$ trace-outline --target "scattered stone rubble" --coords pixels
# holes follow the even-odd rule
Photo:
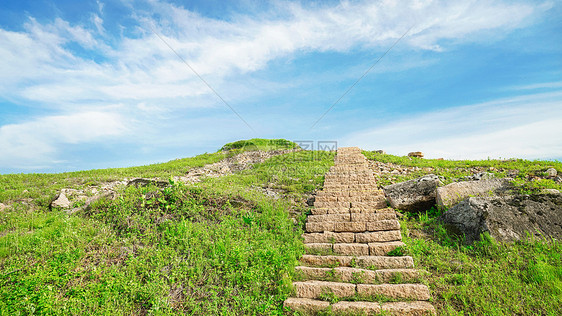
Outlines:
[[[401,241],[400,226],[394,210],[386,207],[386,200],[382,191],[378,190],[373,174],[359,148],[354,148],[339,148],[335,160],[335,164],[326,175],[323,189],[316,196],[312,213],[307,219],[306,232],[303,236],[307,253],[300,260],[301,265],[296,268],[296,273],[304,280],[293,283],[294,296],[287,299],[284,304],[287,308],[309,314],[330,310],[339,314],[362,313],[367,314],[384,312],[393,315],[435,315],[435,309],[428,301],[430,297],[429,289],[425,285],[416,283],[421,271],[413,269],[413,259],[408,256],[387,256],[389,252],[404,245]],[[339,302],[333,304],[320,299],[326,296],[341,298]],[[356,296],[377,298],[374,302],[353,300]],[[398,302],[378,301],[382,296]],[[398,278],[404,281],[398,284],[388,283]]]
[[[62,189],[51,203],[49,207],[66,209],[68,213],[73,213],[77,211],[89,208],[92,203],[102,198],[114,199],[117,195],[117,188],[121,186],[146,186],[151,184],[161,188],[171,185],[168,181],[157,179],[133,178],[110,182],[97,187],[93,187],[88,190]],[[176,181],[180,181],[186,183],[200,182],[202,177],[219,177],[250,168],[256,163],[260,163],[274,156],[301,150],[299,149],[291,149],[289,150],[261,151],[248,151],[199,168],[190,169],[186,175],[172,178]],[[278,192],[270,188],[261,188],[260,190],[269,196],[276,197]],[[72,206],[80,205],[76,207]]]
[[[244,152],[235,156],[221,160],[221,161],[198,168],[191,169],[186,175],[175,177],[174,180],[187,183],[194,182],[200,182],[202,177],[218,177],[231,174],[233,173],[252,168],[253,164],[260,163],[274,156],[280,155],[292,152],[300,151],[302,149],[289,149],[287,150],[261,151],[252,151]]]

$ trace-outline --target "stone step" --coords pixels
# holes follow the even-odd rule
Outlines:
[[[428,287],[422,284],[381,284],[377,285],[373,284],[357,284],[357,294],[362,297],[384,296],[386,298],[415,300],[426,301],[430,299],[430,293]]]
[[[340,266],[345,267],[354,267],[372,269],[370,270],[387,269],[414,268],[414,263],[412,257],[408,256],[393,257],[391,256],[346,256],[330,255],[326,256],[310,255],[303,255],[299,261],[303,265],[317,267],[336,267]]]
[[[393,282],[402,283],[416,282],[420,279],[421,271],[414,269],[391,269],[373,270],[347,267],[325,268],[318,267],[296,266],[295,271],[300,278],[300,279],[313,280],[324,280],[342,282],[369,284],[376,284]]]
[[[306,218],[308,223],[321,222],[347,222],[351,221],[351,215],[348,211],[348,213],[336,214],[330,214],[314,215],[310,215]]]
[[[325,174],[325,179],[341,179],[346,178],[355,179],[366,179],[373,178],[374,180],[373,172],[369,169],[356,170],[358,169],[354,170],[338,171],[330,171]]]
[[[333,253],[338,255],[361,256],[368,256],[369,254],[369,249],[368,244],[350,243],[339,243],[333,245]]]
[[[293,282],[293,288],[295,292],[295,296],[298,298],[309,298],[314,299],[321,298],[325,294],[330,293],[339,298],[350,297],[356,294],[356,284],[337,282],[324,281],[312,280],[307,281],[299,282]]]
[[[342,233],[326,232],[321,233],[305,233],[302,235],[304,239],[304,244],[313,243],[331,243],[329,244],[338,243],[350,243],[354,242],[355,237],[354,233]]]
[[[386,299],[400,299],[426,301],[430,299],[430,293],[428,287],[422,284],[354,284],[350,283],[326,281],[312,280],[307,281],[301,281],[293,282],[293,286],[296,298],[304,298],[317,299],[327,294],[332,295],[338,298],[346,298],[355,296],[356,294],[360,297],[369,298],[373,297],[377,298],[382,297]]]
[[[375,179],[373,175],[347,174],[338,174],[336,175],[326,175],[324,179],[324,183],[357,183],[361,184],[370,183],[375,183]]]
[[[379,242],[398,241],[402,240],[401,234],[399,230],[391,230],[387,231],[378,231],[359,233],[355,233],[355,242],[360,243],[375,243]]]
[[[372,212],[351,212],[350,208],[350,221],[355,222],[373,222],[383,220],[396,220],[396,212],[391,208],[384,209],[379,209]]]
[[[316,208],[316,207],[311,209],[311,213],[314,215],[334,214],[341,214],[350,213],[350,208],[348,207],[326,207]]]
[[[344,202],[348,202],[352,203],[351,206],[355,203],[364,202],[370,202],[379,203],[383,200],[386,207],[386,198],[384,195],[362,194],[358,193],[358,194],[351,196],[316,196],[314,203],[317,207],[317,203],[331,203]]]
[[[361,212],[369,211],[373,209],[380,209],[387,208],[387,205],[386,198],[382,197],[374,201],[364,202],[356,202],[350,203],[350,207],[352,211]],[[345,202],[340,202],[343,203]]]
[[[372,189],[377,189],[375,177],[371,179],[367,178],[357,178],[343,177],[341,178],[331,178],[325,179],[323,184],[332,190],[336,188],[330,188],[330,186],[347,186],[354,190],[368,189],[369,187]]]
[[[373,171],[367,166],[369,165],[362,165],[344,166],[340,165],[338,166],[333,166],[329,168],[328,174],[354,174],[352,173],[361,174],[373,174]]]
[[[332,313],[337,314],[352,315],[356,314],[363,315],[380,314],[381,312],[385,315],[419,316],[434,315],[436,314],[434,307],[429,303],[425,301],[391,302],[384,303],[356,301],[352,302],[348,301],[341,301],[334,304],[325,301],[303,298],[294,298],[290,297],[284,303],[284,307],[289,308],[294,311],[300,312],[306,314],[314,314],[331,309]]]
[[[415,316],[436,315],[435,307],[429,303],[425,301],[410,301],[408,302],[391,302],[383,303],[381,307],[383,312],[395,316],[401,315],[408,316]]]
[[[391,251],[401,246],[404,246],[404,242],[396,241],[391,242],[371,243],[354,243],[350,242],[344,243],[305,243],[304,245],[307,254],[331,254],[338,255],[361,256],[385,256]]]
[[[359,196],[368,195],[384,195],[383,191],[373,188],[357,190],[350,190],[347,188],[342,188],[338,189],[332,189],[324,191],[320,191],[316,193],[316,198],[332,196],[337,197]]]
[[[351,203],[349,202],[316,202],[315,200],[314,205],[314,207],[317,208],[349,208],[351,207]]]
[[[309,233],[334,232],[353,232],[357,233],[355,240],[355,242],[364,243],[374,242],[397,241],[401,240],[400,227],[399,223],[395,220],[383,220],[376,222],[330,222],[326,221],[322,222],[309,222],[305,224],[305,230]]]
[[[396,214],[396,211],[394,209],[386,207],[382,208],[360,208],[338,207],[324,207],[316,208],[316,207],[311,209],[311,213],[314,215],[335,214],[354,213],[362,213],[366,214],[379,213],[387,213]]]
[[[330,302],[318,300],[313,299],[289,297],[284,302],[284,307],[297,312],[303,313],[306,315],[314,315],[322,311],[328,310],[330,306]]]
[[[403,242],[399,241],[393,241],[389,242],[378,242],[368,243],[369,247],[369,254],[372,256],[385,256],[391,251],[399,247],[404,247],[405,245]]]
[[[314,222],[362,222],[367,223],[367,222],[390,221],[396,221],[399,228],[399,223],[396,219],[395,211],[390,212],[372,213],[344,213],[332,214],[310,215],[307,218],[307,222],[311,223]]]
[[[377,190],[377,186],[370,183],[353,183],[331,182],[333,183],[328,182],[324,182],[322,191],[328,191],[347,190],[362,191]]]

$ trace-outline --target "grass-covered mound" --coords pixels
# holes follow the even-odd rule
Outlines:
[[[296,143],[283,139],[265,139],[256,138],[248,140],[242,140],[230,143],[225,144],[219,151],[245,150],[246,151],[251,150],[262,150],[266,151],[271,150],[275,150],[294,149],[299,147]]]

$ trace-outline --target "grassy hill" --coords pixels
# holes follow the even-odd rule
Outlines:
[[[69,314],[162,315],[175,314],[216,315],[283,315],[282,301],[290,294],[294,267],[304,251],[301,236],[308,209],[305,200],[312,192],[321,189],[324,175],[333,163],[334,153],[301,151],[276,156],[239,173],[216,178],[205,178],[201,183],[187,184],[171,181],[169,186],[161,188],[152,185],[121,187],[118,198],[97,200],[87,209],[70,214],[64,210],[49,208],[50,202],[62,187],[88,191],[110,181],[137,177],[167,179],[248,150],[295,149],[294,142],[255,139],[226,144],[219,152],[140,167],[96,170],[57,174],[0,175],[0,203],[10,206],[0,212],[0,315],[35,314]],[[499,244],[489,239],[468,247],[444,229],[435,218],[439,211],[434,210],[420,214],[406,214],[400,222],[407,246],[403,251],[414,257],[416,265],[432,273],[423,281],[432,289],[433,302],[440,314],[455,315],[562,315],[562,245],[557,241],[527,240],[512,244]],[[472,170],[483,168],[502,176],[510,170],[519,170],[516,181],[522,192],[538,191],[542,188],[562,188],[559,183],[547,179],[529,180],[551,166],[562,172],[562,163],[555,162],[515,160],[507,161],[449,161],[414,159],[364,152],[369,159],[404,166],[417,166],[420,170],[408,175],[381,175],[380,182],[384,184],[408,179],[431,171],[444,177],[446,181],[471,174]]]

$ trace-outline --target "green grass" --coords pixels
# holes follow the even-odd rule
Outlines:
[[[553,168],[557,170],[559,174],[562,174],[562,162],[556,161],[545,161],[535,160],[533,161],[521,159],[497,160],[492,159],[484,160],[445,160],[414,158],[384,154],[368,151],[363,151],[363,153],[368,159],[386,163],[391,163],[406,167],[416,167],[421,169],[408,175],[400,175],[388,174],[382,175],[379,185],[386,185],[397,182],[405,181],[419,177],[429,173],[435,174],[444,178],[444,184],[450,183],[457,179],[471,175],[476,172],[488,172],[493,174],[497,177],[506,177],[512,171],[517,170],[518,172],[514,179],[514,183],[520,193],[536,193],[543,189],[548,188],[562,190],[562,183],[558,183],[551,179],[542,179],[540,178],[548,168]],[[428,167],[432,170],[423,170]]]
[[[12,174],[0,175],[0,203],[9,203],[24,199],[33,199],[33,204],[38,207],[44,207],[48,205],[56,192],[63,188],[76,188],[80,189],[98,185],[107,182],[137,177],[148,178],[158,178],[166,180],[175,175],[182,175],[186,173],[192,168],[201,167],[207,164],[217,162],[225,158],[227,154],[219,152],[218,153],[204,154],[194,157],[174,160],[164,163],[136,167],[124,168],[113,168],[53,174]]]
[[[31,208],[21,203],[15,203],[13,208],[0,213],[0,315],[37,314],[44,315],[105,314],[130,315],[145,314],[168,315],[184,314],[207,315],[280,315],[284,313],[282,303],[291,291],[291,279],[297,260],[304,252],[301,238],[305,207],[301,200],[322,185],[324,175],[333,161],[333,153],[311,155],[304,151],[273,158],[242,173],[204,181],[196,185],[175,184],[162,190],[153,186],[124,188],[116,200],[101,200],[93,204],[91,209],[70,215],[61,211],[49,211],[45,204],[38,204]],[[78,173],[54,175],[35,175],[21,176],[25,181],[12,181],[13,190],[19,194],[30,183],[48,183],[53,179],[64,179],[64,187],[83,185],[74,181],[80,178]],[[160,171],[168,166],[155,165],[138,169],[144,174],[166,175]],[[183,161],[184,165],[176,170],[184,170],[203,163],[203,155]],[[265,186],[280,193],[280,198],[268,197],[261,191]],[[103,179],[110,170],[89,171],[95,177]],[[56,191],[56,186],[35,194]],[[139,175],[133,170],[123,170],[126,174]]]
[[[413,256],[417,267],[425,269],[431,274],[425,279],[432,292],[432,302],[437,309],[439,315],[562,315],[562,244],[558,241],[529,239],[513,243],[497,243],[488,236],[483,236],[483,240],[470,246],[464,245],[461,237],[451,235],[437,220],[435,215],[407,217],[401,222],[407,254]]]
[[[255,147],[234,145],[230,150],[141,167],[97,170],[58,174],[0,175],[0,201],[13,206],[0,213],[0,315],[69,315],[86,314],[145,315],[284,315],[282,303],[291,293],[291,281],[298,278],[293,269],[304,250],[301,237],[304,222],[308,209],[304,203],[309,194],[321,188],[325,173],[333,163],[334,153],[301,151],[274,157],[247,170],[228,176],[207,179],[195,185],[174,184],[162,190],[153,186],[123,188],[117,200],[99,200],[90,209],[70,215],[62,211],[47,209],[48,202],[60,188],[86,188],[122,178],[141,177],[166,179]],[[413,255],[417,267],[431,272],[423,280],[432,290],[432,302],[442,315],[562,315],[562,244],[556,241],[528,240],[510,244],[499,244],[488,240],[466,247],[459,238],[447,232],[436,219],[440,211],[435,209],[420,215],[407,214],[401,222],[405,245],[392,255]],[[366,153],[369,158],[403,165],[435,168],[435,173],[451,178],[470,174],[470,168],[496,168],[498,176],[512,168],[520,170],[519,187],[532,191],[551,186],[550,182],[525,180],[528,175],[535,175],[550,166],[562,171],[558,162],[500,161],[475,161],[459,162],[413,159]],[[260,149],[270,148],[267,142],[256,142]]]

